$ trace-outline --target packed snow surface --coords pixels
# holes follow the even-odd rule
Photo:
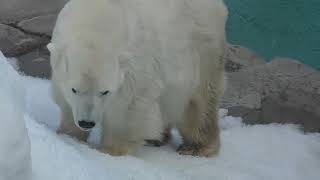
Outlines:
[[[25,125],[23,116],[25,111],[25,102],[24,100],[25,94],[21,78],[18,74],[10,65],[5,59],[3,55],[0,50],[0,115],[1,113],[0,122],[0,180],[28,180],[31,176],[31,166],[30,147],[30,143]]]
[[[0,56],[0,97],[6,100],[0,99],[1,126],[0,131],[1,141],[16,141],[16,135],[23,136],[18,145],[5,147],[1,143],[1,150],[5,148],[13,148],[9,151],[16,152],[18,146],[28,142],[27,134],[23,132],[24,123],[19,118],[25,121],[31,143],[32,174],[34,180],[86,180],[90,179],[99,180],[156,180],[160,179],[167,180],[173,179],[222,180],[281,180],[285,179],[296,180],[318,180],[320,176],[320,134],[306,134],[300,131],[298,127],[291,125],[277,125],[279,124],[247,126],[242,123],[240,118],[227,116],[227,110],[220,110],[220,119],[222,146],[220,156],[212,158],[201,158],[179,155],[174,151],[181,141],[177,132],[173,130],[174,138],[171,144],[160,148],[156,147],[142,147],[133,156],[113,157],[99,152],[87,145],[65,135],[56,135],[55,130],[59,124],[59,110],[50,98],[49,81],[17,75],[8,63],[4,63],[5,58]],[[90,138],[90,142],[97,143],[99,138],[99,129],[96,129]],[[3,126],[14,123],[17,129],[9,130]],[[0,168],[6,165],[9,170],[11,165],[18,166],[15,164],[0,162]],[[17,78],[21,82],[20,86],[16,86]],[[6,157],[8,159],[15,159],[14,155]],[[15,108],[15,114],[11,108]]]

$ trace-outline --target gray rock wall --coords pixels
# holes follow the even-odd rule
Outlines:
[[[0,22],[8,24],[9,23],[16,23],[36,17],[46,16],[52,14],[57,14],[57,13],[63,6],[67,1],[68,0],[0,0]]]
[[[320,72],[292,59],[278,58],[266,64],[255,65],[241,69],[235,72],[228,72],[228,87],[223,98],[221,106],[228,109],[230,115],[243,117],[245,122],[249,124],[278,123],[292,123],[302,125],[305,131],[320,132]]]
[[[48,78],[50,75],[50,69],[49,65],[48,52],[45,47],[50,40],[53,27],[55,23],[57,14],[67,1],[68,0],[0,0],[0,50],[8,57],[16,57],[19,61],[20,69],[26,74],[44,78]]]

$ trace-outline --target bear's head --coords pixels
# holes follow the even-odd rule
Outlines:
[[[126,64],[125,62],[117,57],[113,57],[109,55],[114,53],[109,53],[100,47],[96,47],[90,46],[82,47],[79,45],[70,46],[67,48],[58,49],[52,42],[47,46],[51,53],[51,64],[54,82],[59,88],[65,100],[68,107],[72,112],[74,121],[77,127],[85,131],[91,130],[95,125],[103,120],[107,111],[111,104],[115,102],[114,99],[122,85],[123,84]]]

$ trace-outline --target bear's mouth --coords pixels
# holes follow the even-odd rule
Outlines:
[[[78,122],[77,124],[80,129],[84,131],[90,131],[96,124],[95,122],[91,121],[87,121],[81,120],[83,121],[78,121]]]

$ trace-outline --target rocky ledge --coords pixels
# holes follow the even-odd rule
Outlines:
[[[228,86],[221,105],[229,110],[229,115],[243,117],[244,121],[249,124],[284,123],[292,123],[302,125],[303,130],[310,132],[320,132],[320,72],[305,65],[295,60],[286,58],[277,58],[268,63],[254,65],[245,67],[236,71],[227,73],[228,81]],[[245,64],[248,59],[245,60]]]
[[[48,78],[50,75],[50,69],[48,56],[48,52],[45,47],[50,40],[51,36],[51,33],[55,23],[57,14],[67,1],[68,0],[2,0],[0,8],[0,50],[8,57],[13,57],[17,58],[21,70],[26,74],[44,78]]]

